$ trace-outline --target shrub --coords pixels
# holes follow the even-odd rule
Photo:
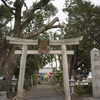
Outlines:
[[[4,83],[4,81],[2,80],[0,80],[0,90],[1,88],[1,87]]]
[[[85,93],[85,91],[83,87],[79,84],[80,85],[76,85],[75,88],[75,93],[79,94],[80,95]]]
[[[89,83],[89,84],[82,87],[85,89],[85,93],[88,94],[92,94],[92,83]]]
[[[39,79],[38,84],[41,84],[41,81]]]
[[[24,89],[28,89],[29,85],[26,83],[28,82],[24,82]]]
[[[63,85],[63,71],[62,70],[58,70],[54,75],[54,79],[56,83],[59,83],[59,85],[62,89]]]

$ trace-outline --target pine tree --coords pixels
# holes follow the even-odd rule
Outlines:
[[[1,89],[2,90],[6,90],[8,93],[9,95],[10,91],[10,85],[12,76],[17,63],[18,55],[14,55],[14,52],[17,47],[18,49],[18,46],[16,45],[9,45],[5,38],[6,36],[6,35],[15,37],[20,38],[24,38],[28,39],[38,35],[42,33],[43,33],[49,29],[55,28],[59,27],[56,25],[55,27],[54,23],[58,21],[58,18],[54,18],[51,22],[50,19],[50,17],[55,15],[57,11],[56,9],[50,1],[51,0],[41,0],[38,2],[33,2],[33,6],[32,4],[30,8],[28,8],[24,0],[15,0],[15,2],[12,0],[4,1],[6,0],[1,0],[2,4],[0,6],[0,74],[4,75],[5,77],[4,83]],[[8,29],[7,23],[10,23],[13,19],[14,24],[15,25],[9,28]],[[25,11],[22,10],[23,7],[25,7]],[[51,7],[52,9],[49,8]]]

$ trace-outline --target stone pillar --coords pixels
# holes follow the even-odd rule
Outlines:
[[[93,88],[93,97],[100,97],[100,53],[98,49],[94,48],[93,50],[92,48],[91,55],[91,61],[92,75],[92,82],[93,86],[92,84]]]
[[[65,96],[65,100],[71,100],[70,93],[69,80],[68,67],[68,63],[66,53],[66,45],[62,45],[62,58],[63,70],[64,84]]]
[[[17,96],[16,100],[22,100],[22,94],[23,90],[24,78],[25,71],[26,63],[27,49],[27,45],[23,45],[22,50],[22,52],[20,64],[20,69],[19,76],[18,85]]]
[[[91,62],[92,76],[92,83],[93,93],[93,97],[86,99],[83,100],[100,100],[100,53],[98,49],[94,48],[95,49],[92,49],[90,53],[91,57]]]

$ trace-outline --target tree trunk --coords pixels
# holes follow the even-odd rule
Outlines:
[[[60,55],[58,55],[59,64],[61,64],[59,66],[62,71],[63,71],[62,62],[62,60],[60,59],[62,59]]]
[[[74,61],[73,63],[74,57],[75,56],[71,56],[71,58],[69,70],[69,79],[71,79],[71,77],[73,74],[73,65]]]
[[[10,51],[8,55],[5,59],[3,66],[2,65],[1,70],[3,71],[2,75],[3,74],[5,78],[4,81],[4,83],[1,89],[1,90],[5,91],[3,90],[7,91],[8,97],[10,93],[11,81],[13,74],[16,64],[18,56],[19,55],[14,55],[15,48],[17,48],[17,46],[12,46]]]
[[[77,80],[77,76],[76,78],[77,74],[77,67],[74,67],[73,70],[73,77],[76,81]]]
[[[0,66],[3,71],[3,74],[5,78],[4,83],[2,87],[3,92],[4,90],[7,91],[8,96],[11,96],[9,95],[10,93],[11,81],[14,70],[16,66],[18,55],[16,55],[14,54],[15,50],[18,46],[17,45],[13,45],[13,47],[11,44],[9,51],[8,50],[8,54],[5,55],[5,59],[2,66]],[[15,6],[16,7],[15,14],[15,21],[14,28],[14,32],[13,36],[16,37],[20,37],[21,31],[21,7],[23,6],[20,5],[19,7]],[[17,1],[15,2],[20,2],[21,3],[21,1]]]
[[[5,57],[7,53],[7,49],[5,48],[3,48],[2,43],[0,40],[0,75],[1,77],[3,73],[1,69],[1,68],[5,59]]]

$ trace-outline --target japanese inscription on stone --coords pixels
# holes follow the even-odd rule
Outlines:
[[[37,42],[40,44],[38,44],[39,46],[39,52],[42,53],[48,53],[48,44],[49,42],[45,40]]]
[[[98,49],[94,48],[93,50],[92,48],[91,55],[91,61],[92,75],[92,82],[93,86],[92,84],[93,88],[93,97],[100,97],[100,54]]]

